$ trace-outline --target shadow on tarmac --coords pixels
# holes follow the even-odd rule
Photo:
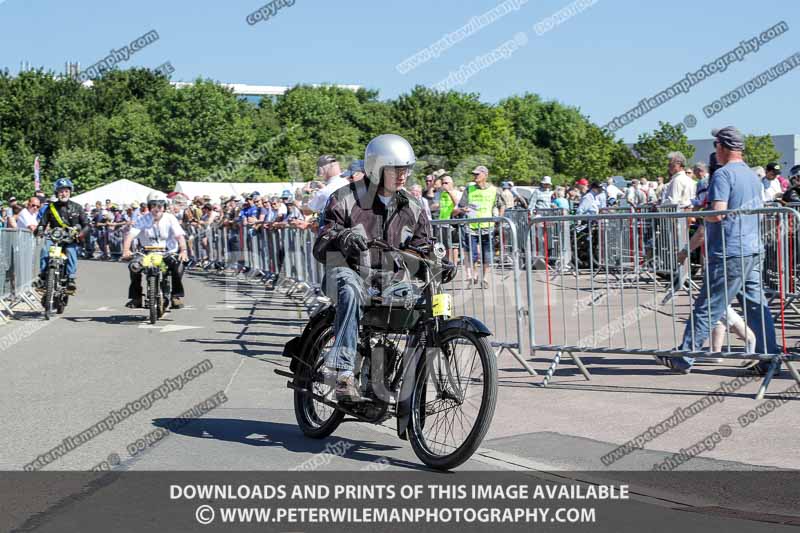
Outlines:
[[[274,355],[283,356],[284,343],[257,342],[232,339],[233,340],[207,339],[186,339],[182,342],[194,343],[212,346],[219,346],[218,350],[210,347],[203,352],[214,353],[233,353],[247,357],[254,358],[267,355]],[[256,350],[250,349],[250,346],[257,346],[274,347],[275,349]],[[230,345],[239,348],[223,348]],[[288,359],[286,359],[287,364],[282,366],[288,366]],[[273,361],[264,361],[268,363]]]
[[[126,314],[124,315],[94,316],[75,317],[73,316],[64,316],[63,319],[73,322],[79,323],[92,322],[110,325],[122,325],[140,323],[145,323],[149,318],[143,314],[141,315],[134,315]]]
[[[413,470],[430,470],[424,466],[400,459],[385,456],[384,453],[392,452],[405,446],[387,445],[365,440],[331,437],[323,439],[314,439],[305,437],[296,425],[265,421],[216,418],[205,418],[195,419],[182,427],[174,428],[182,420],[170,418],[153,419],[154,426],[168,429],[173,433],[196,438],[212,439],[260,447],[278,447],[300,454],[297,467],[314,454],[325,453],[330,454],[332,450],[346,450],[341,457],[366,464],[382,459],[390,465]]]

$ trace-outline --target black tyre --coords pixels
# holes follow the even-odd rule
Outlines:
[[[171,277],[168,275],[164,275],[161,285],[162,311],[162,315],[167,311],[168,307],[171,309],[171,302],[172,292]]]
[[[148,276],[147,281],[147,297],[149,305],[149,320],[151,324],[155,324],[160,314],[160,303],[156,276]]]
[[[69,297],[65,294],[64,294],[62,295],[61,295],[56,304],[56,310],[57,314],[63,314],[67,305]]]
[[[324,364],[324,353],[333,345],[334,333],[331,321],[324,321],[310,335],[309,347],[303,357],[304,363],[300,363],[296,373],[295,384],[320,396],[333,400],[335,387],[333,383],[326,383],[323,376]],[[338,427],[345,416],[343,412],[316,400],[305,392],[294,390],[294,408],[296,419],[301,430],[308,437],[320,439],[331,435]]]
[[[44,315],[46,320],[49,320],[52,312],[54,298],[56,285],[56,270],[53,268],[48,268],[46,282],[46,287],[42,302],[44,309]]]
[[[419,370],[411,401],[411,420],[408,438],[417,457],[428,466],[440,470],[447,470],[457,467],[469,459],[478,448],[490,426],[495,409],[497,393],[497,376],[496,357],[487,339],[465,330],[447,330],[440,336],[440,348],[428,351],[427,360]]]

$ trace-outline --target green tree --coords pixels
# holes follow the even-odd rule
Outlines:
[[[745,149],[743,155],[744,160],[752,167],[757,166],[761,166],[766,167],[769,163],[780,162],[781,153],[775,147],[772,137],[769,135],[758,136],[754,135],[745,135]]]
[[[144,104],[134,101],[124,102],[118,113],[108,120],[105,142],[105,154],[113,169],[109,176],[113,179],[128,179],[150,187],[169,191],[174,185],[174,180],[164,170],[164,152],[161,147],[162,141],[161,133],[150,117]]]
[[[491,155],[492,161],[490,165],[491,177],[497,182],[505,180],[511,180],[518,184],[527,184],[534,178],[537,182],[544,175],[553,173],[552,164],[552,157],[549,151],[535,146],[528,139],[520,138],[515,135],[513,124],[507,111],[502,107],[493,108],[493,116],[490,122],[479,127],[479,152]],[[470,176],[460,176],[466,180]],[[468,173],[472,168],[465,169]]]
[[[681,125],[673,125],[659,121],[659,128],[652,133],[642,133],[634,145],[634,152],[638,155],[639,164],[646,172],[646,177],[652,179],[659,175],[664,175],[667,171],[667,155],[674,151],[680,151],[687,159],[691,159],[696,149],[689,142]]]
[[[399,128],[398,134],[404,135],[414,148],[416,153],[424,159],[437,160],[431,167],[442,166],[450,170],[465,168],[474,162],[489,159],[493,156],[482,151],[479,137],[485,126],[493,118],[490,106],[480,102],[476,94],[459,93],[454,91],[442,92],[420,86],[416,86],[408,95],[402,95],[390,103],[394,120]],[[431,169],[421,168],[419,173],[423,173]]]
[[[537,95],[526,94],[505,99],[498,105],[507,111],[513,122],[516,135],[521,138],[526,139],[533,145],[548,150],[552,159],[552,174],[565,175],[575,178],[584,177],[597,179],[606,177],[617,170],[613,164],[619,161],[614,157],[619,151],[612,135],[604,132],[594,124],[576,108],[567,106],[555,101],[543,102]]]
[[[560,171],[572,176],[601,180],[612,174],[613,170],[611,163],[616,151],[616,147],[612,136],[593,124],[585,123],[577,127],[578,137],[577,142],[564,148],[564,164]]]
[[[635,169],[638,164],[638,160],[635,156],[630,148],[621,139],[615,142],[612,150],[610,164],[612,172],[616,175],[623,175],[633,169]]]
[[[210,81],[197,80],[192,86],[168,91],[165,98],[155,103],[151,111],[155,123],[162,136],[161,146],[164,153],[165,165],[170,187],[177,180],[208,180],[212,174],[231,160],[242,156],[254,147],[255,135],[252,125],[252,105],[236,98],[231,91]]]
[[[325,153],[334,154],[345,160],[355,158],[364,153],[360,130],[354,124],[359,115],[360,102],[356,94],[351,91],[333,87],[318,87],[296,86],[278,98],[275,109],[281,125],[285,128],[284,140],[275,149],[276,156],[280,158],[288,173],[293,179],[304,180],[312,179],[316,171],[315,163],[318,156]],[[278,167],[278,173],[283,168]]]
[[[14,78],[6,71],[0,74],[0,142],[7,146],[16,146],[20,142],[24,142],[31,150],[49,160],[61,146],[70,145],[77,136],[77,132],[92,114],[85,89],[75,80],[54,77],[51,73],[39,71],[24,71]]]
[[[22,196],[33,190],[31,162],[36,154],[41,156],[43,182],[46,186],[59,171],[72,174],[82,190],[124,177],[163,190],[172,189],[176,180],[243,181],[308,180],[314,176],[317,157],[323,153],[337,154],[343,165],[363,156],[365,145],[376,135],[395,132],[408,138],[417,153],[417,177],[445,167],[461,183],[470,179],[470,171],[477,164],[489,165],[493,181],[511,179],[522,184],[549,174],[557,182],[581,177],[603,178],[613,174],[652,176],[663,172],[666,152],[680,148],[689,157],[692,151],[681,132],[668,124],[640,138],[636,156],[621,142],[601,130],[576,108],[529,93],[508,97],[496,105],[482,102],[477,94],[443,92],[419,86],[393,99],[380,100],[378,90],[297,86],[278,97],[261,99],[257,106],[215,83],[203,79],[186,88],[174,88],[164,76],[146,69],[108,71],[89,88],[53,72],[35,71],[12,76],[6,71],[0,72],[0,193]],[[768,139],[752,138],[746,157],[759,163],[778,158]]]
[[[34,191],[33,164],[35,156],[31,148],[23,140],[18,140],[12,145],[4,146],[0,144],[0,191],[4,200],[11,196],[16,196],[22,198],[32,195]],[[42,173],[42,188],[47,183],[46,173]],[[41,157],[40,162],[46,161]]]
[[[54,182],[57,177],[68,177],[74,182],[76,195],[77,194],[99,187],[116,179],[112,172],[112,165],[108,156],[102,151],[79,147],[62,149],[56,155],[51,176],[49,182]]]
[[[108,116],[111,116],[121,111],[128,102],[133,100],[146,104],[153,104],[165,98],[167,92],[174,91],[166,77],[151,70],[139,68],[134,68],[126,70],[110,70],[98,79],[93,81],[93,86],[90,94],[90,100],[95,112]]]

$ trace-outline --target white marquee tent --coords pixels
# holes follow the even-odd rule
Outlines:
[[[235,195],[247,194],[258,191],[262,196],[280,195],[283,191],[288,189],[292,193],[304,183],[298,182],[262,183],[264,182],[246,183],[193,182],[191,181],[177,181],[174,191],[182,193],[191,198],[207,195],[211,198],[212,202],[219,202],[221,196],[229,197]]]
[[[141,202],[146,201],[148,195],[156,190],[126,179],[121,179],[114,182],[80,194],[73,197],[72,200],[82,205],[88,203],[92,205],[97,201],[104,202],[107,198],[118,205],[129,204],[135,201]]]

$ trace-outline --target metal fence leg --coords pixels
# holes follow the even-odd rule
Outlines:
[[[37,297],[36,297],[29,289],[20,293],[20,298],[35,311],[39,310],[43,310],[43,308],[39,302]]]
[[[300,281],[291,289],[291,294],[286,294],[292,297],[303,298],[304,296],[311,287],[307,283]]]
[[[790,373],[799,385],[800,383],[800,373],[798,373],[798,371],[791,363],[788,359],[784,358],[784,361]]]
[[[580,357],[576,355],[572,352],[567,352],[570,357],[575,363],[587,381],[591,381],[591,376],[588,370],[585,366]]]
[[[555,371],[559,364],[562,353],[561,351],[557,351],[550,365],[547,370],[541,385],[542,387],[546,387],[553,376]]]
[[[501,346],[500,350],[497,354],[497,359],[501,355],[504,350],[508,351],[523,367],[530,375],[534,376],[538,376],[538,374],[525,360],[516,350],[511,347],[507,346]]]
[[[9,319],[14,316],[14,313],[12,309],[6,301],[1,298],[0,299],[0,305],[5,311],[5,312],[8,316],[9,317],[4,317],[6,321],[7,321],[11,320]]]
[[[778,366],[781,360],[781,357],[776,357],[771,360],[770,366],[767,372],[755,397],[756,400],[762,400]]]

